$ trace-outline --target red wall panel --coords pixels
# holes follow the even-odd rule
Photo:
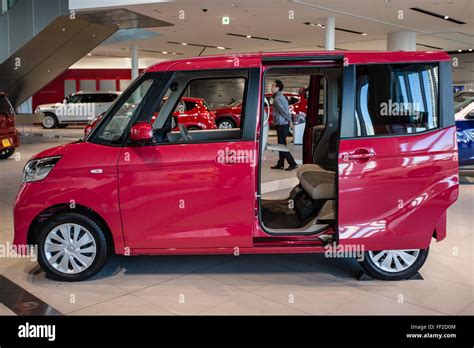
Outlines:
[[[116,86],[118,90],[120,85],[119,81],[122,79],[129,80],[131,79],[131,69],[68,69],[44,87],[33,96],[32,104],[34,111],[37,106],[41,104],[61,102],[65,97],[64,84],[64,80],[76,80],[76,89],[79,90],[80,80],[85,79],[91,79],[96,80],[96,89],[100,84],[100,80],[105,79],[109,80],[112,79],[116,80]]]

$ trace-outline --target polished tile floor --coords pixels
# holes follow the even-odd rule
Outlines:
[[[368,281],[360,282],[354,278],[360,269],[353,259],[328,259],[320,255],[188,256],[111,257],[105,269],[92,280],[79,283],[63,283],[47,279],[36,263],[26,259],[0,258],[0,274],[62,313],[74,315],[89,314],[167,315],[178,314],[286,314],[290,315],[313,314],[407,314],[411,315],[430,314],[474,314],[474,253],[473,249],[474,227],[474,185],[462,185],[459,200],[448,212],[448,238],[440,243],[433,243],[429,257],[421,272],[425,279],[397,282]],[[31,155],[49,147],[64,143],[69,140],[50,136],[40,137],[36,135],[24,138],[23,146],[19,150],[19,157],[0,162],[0,243],[4,245],[13,239],[12,204],[21,181],[21,171],[26,161]],[[263,171],[267,174],[267,193],[284,192],[291,183],[292,174],[285,173],[286,184],[278,186],[278,175],[268,169],[275,159],[274,154],[269,154]],[[72,128],[63,133],[72,138],[81,134],[81,128]],[[13,315],[12,310],[0,303],[0,315]]]

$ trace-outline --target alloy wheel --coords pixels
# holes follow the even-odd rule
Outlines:
[[[420,251],[419,249],[406,249],[404,250],[393,250],[373,251],[369,251],[368,254],[369,257],[376,267],[384,271],[392,273],[401,272],[407,269],[413,265],[418,258]]]
[[[221,129],[232,129],[234,127],[232,123],[229,121],[223,120],[225,121],[220,122],[218,128]]]
[[[43,124],[45,127],[46,128],[52,128],[54,126],[55,122],[52,116],[48,115],[45,115],[43,119]]]
[[[82,272],[90,267],[94,261],[97,251],[97,245],[92,235],[87,229],[80,225],[71,223],[66,223],[55,227],[47,235],[44,245],[44,251],[46,258],[50,265],[60,272],[66,274],[76,274]]]

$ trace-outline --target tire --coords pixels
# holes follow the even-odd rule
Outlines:
[[[53,129],[57,127],[58,125],[58,121],[57,116],[51,113],[45,113],[43,119],[42,123],[42,127],[45,129]]]
[[[220,129],[227,129],[236,128],[236,124],[235,121],[228,117],[224,117],[226,118],[222,118],[217,121],[217,128]]]
[[[0,160],[3,160],[8,158],[12,156],[15,151],[15,149],[13,148],[8,148],[6,149],[0,150]]]
[[[374,278],[382,280],[402,280],[407,279],[416,274],[425,262],[429,253],[429,248],[426,249],[396,250],[370,251],[364,252],[364,260],[359,262],[359,263],[366,273]],[[383,261],[389,257],[383,254],[392,254],[392,260],[388,266],[382,267]],[[407,256],[407,254],[416,257],[412,262]],[[394,262],[396,257],[400,266],[399,266]],[[403,261],[402,255],[406,260],[410,260],[410,262]]]
[[[41,227],[36,240],[38,247],[38,261],[42,269],[52,278],[56,280],[72,282],[85,280],[97,274],[103,267],[107,258],[108,248],[106,235],[103,229],[96,221],[82,214],[69,212],[59,214],[53,217],[44,224]],[[69,232],[68,240],[65,244],[60,242],[61,236]],[[69,243],[76,238],[76,249],[73,248],[73,244]],[[62,263],[64,257],[68,257],[67,264]],[[84,250],[80,254],[78,250]]]

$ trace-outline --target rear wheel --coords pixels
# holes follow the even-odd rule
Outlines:
[[[42,124],[43,128],[48,129],[53,129],[57,127],[58,123],[57,116],[51,113],[45,113],[43,119]]]
[[[37,240],[38,246],[38,261],[43,270],[50,276],[55,279],[63,281],[78,281],[87,279],[93,276],[100,271],[106,262],[107,254],[107,242],[105,233],[101,226],[90,218],[84,215],[76,213],[63,213],[52,218],[41,227]]]
[[[364,253],[364,260],[359,262],[362,268],[372,277],[383,280],[401,280],[409,278],[417,273],[420,268],[422,267],[426,260],[429,252],[429,248],[425,249],[413,249],[393,250],[369,251]]]
[[[0,150],[0,160],[6,159],[13,155],[13,154],[15,151],[15,149],[13,148],[8,148],[6,149]]]
[[[217,128],[222,129],[227,129],[236,128],[236,125],[234,121],[230,118],[224,118],[217,121]]]

